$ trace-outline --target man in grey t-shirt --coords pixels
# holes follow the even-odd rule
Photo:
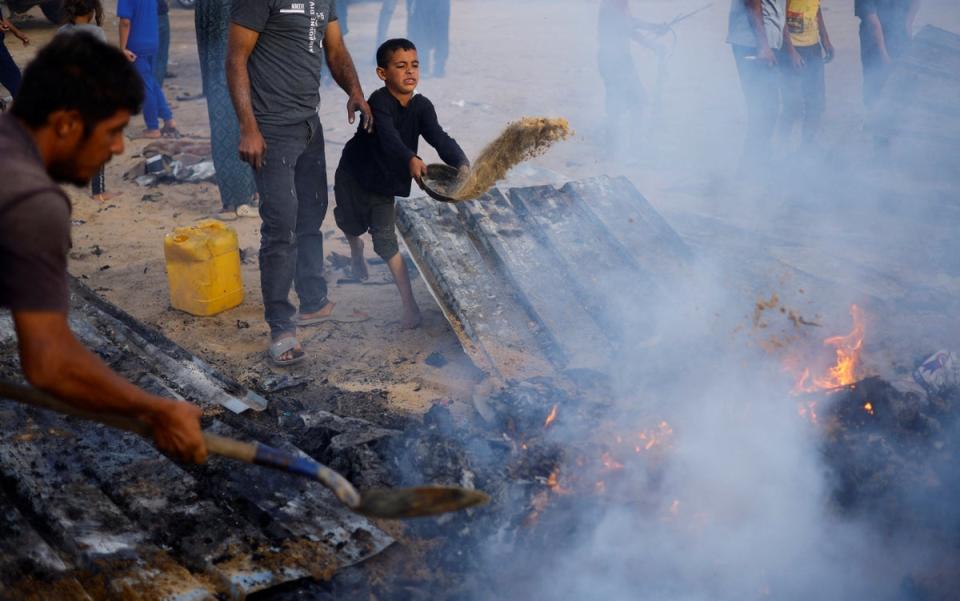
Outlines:
[[[747,107],[748,124],[744,145],[742,168],[769,157],[769,147],[780,110],[779,87],[779,76],[775,52],[782,46],[787,0],[731,0],[727,41],[731,45]]]
[[[325,59],[334,79],[348,95],[348,121],[353,124],[355,111],[361,111],[363,127],[372,132],[372,114],[363,94],[352,59],[344,43],[333,0],[233,0],[227,59],[227,82],[240,124],[240,156],[253,166],[259,195],[262,223],[259,260],[264,311],[271,334],[270,357],[276,365],[289,365],[305,358],[296,336],[296,328],[325,321],[359,321],[365,316],[341,314],[327,298],[327,289],[323,274],[323,239],[320,229],[327,207],[327,184],[322,130],[317,112],[321,71]],[[300,303],[299,315],[289,300],[290,285],[295,285]]]

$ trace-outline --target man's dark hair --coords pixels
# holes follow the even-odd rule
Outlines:
[[[144,85],[133,65],[119,49],[101,42],[87,32],[78,32],[57,36],[40,51],[24,71],[21,85],[10,112],[31,127],[38,128],[46,123],[50,114],[58,110],[76,110],[81,114],[87,135],[100,122],[114,115],[123,108],[134,114],[138,113],[144,99]]]
[[[402,38],[396,38],[385,41],[378,49],[376,55],[377,66],[381,68],[386,68],[394,52],[401,50],[416,50],[416,46],[410,40]]]

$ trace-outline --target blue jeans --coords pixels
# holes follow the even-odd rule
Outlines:
[[[172,113],[165,99],[161,86],[159,86],[154,78],[154,72],[155,56],[148,54],[138,54],[134,65],[144,84],[145,94],[143,108],[143,115],[147,130],[154,130],[159,128],[159,119],[166,121],[173,118]]]
[[[154,61],[153,76],[158,85],[162,86],[164,80],[166,75],[169,57],[170,33],[170,25],[169,14],[158,15],[159,39],[159,44],[157,53]]]
[[[327,286],[323,274],[323,237],[320,229],[327,209],[328,197],[323,134],[319,117],[313,116],[307,121],[284,126],[260,126],[267,146],[263,164],[254,174],[260,199],[259,211],[262,221],[259,261],[265,318],[274,337],[282,333],[295,331],[293,320],[295,309],[289,299],[291,284],[296,289],[302,313],[314,313],[327,305]]]

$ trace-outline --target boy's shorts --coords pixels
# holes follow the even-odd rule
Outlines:
[[[375,253],[386,261],[398,253],[399,249],[395,225],[396,221],[394,197],[376,193],[363,189],[353,176],[339,166],[335,174],[334,192],[336,203],[334,215],[337,226],[347,235],[358,237],[367,232],[371,234]]]

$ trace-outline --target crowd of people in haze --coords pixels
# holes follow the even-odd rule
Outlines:
[[[747,165],[770,156],[771,143],[778,129],[781,138],[789,138],[799,123],[803,142],[809,148],[815,147],[826,103],[825,67],[835,56],[820,0],[731,0],[726,41],[731,47],[747,109],[747,129],[744,142],[743,163]],[[656,50],[658,38],[669,31],[669,25],[648,22],[631,16],[628,0],[601,0],[598,23],[599,70],[606,92],[609,150],[614,157],[635,154],[641,135],[641,119],[647,102],[645,90],[638,77],[631,50],[632,42]],[[859,19],[860,54],[863,76],[863,101],[868,108],[875,104],[893,67],[908,49],[920,0],[855,0],[853,16]]]
[[[329,321],[357,322],[369,316],[331,302],[323,274],[323,222],[329,203],[323,130],[318,113],[323,70],[346,92],[348,121],[359,125],[340,157],[334,180],[336,223],[350,242],[353,277],[367,278],[363,237],[369,233],[374,252],[386,262],[400,293],[404,328],[417,328],[422,320],[399,249],[395,225],[395,200],[427,175],[427,167],[417,153],[421,136],[436,149],[444,162],[463,171],[470,168],[465,153],[440,125],[432,102],[416,91],[422,71],[443,76],[449,49],[450,0],[407,0],[409,38],[386,38],[396,1],[384,0],[377,33],[376,74],[384,86],[365,96],[344,36],[347,7],[336,0],[197,0],[195,19],[202,80],[211,128],[211,144],[224,219],[257,213],[262,221],[259,266],[265,320],[270,330],[266,356],[276,366],[290,366],[307,357],[299,339],[300,329]],[[7,32],[27,44],[30,40],[4,16],[0,22],[0,81],[13,95],[12,107],[0,117],[0,154],[3,158],[4,185],[0,187],[0,307],[12,311],[24,374],[31,383],[80,408],[136,417],[150,424],[158,447],[184,460],[203,461],[206,455],[196,405],[153,396],[121,379],[75,339],[68,325],[67,253],[70,246],[70,201],[58,183],[89,184],[103,197],[103,164],[124,151],[124,131],[132,116],[142,111],[146,138],[180,135],[163,92],[169,31],[166,0],[117,0],[118,46],[105,43],[100,0],[63,0],[67,22],[22,74],[1,42]],[[834,54],[819,0],[731,0],[728,37],[747,104],[748,121],[744,157],[750,161],[765,161],[778,119],[785,130],[802,120],[805,140],[814,141],[825,104],[824,67]],[[600,74],[606,88],[612,147],[622,152],[622,140],[633,138],[646,95],[632,61],[631,42],[648,44],[671,27],[633,19],[626,0],[601,0],[599,11]],[[892,66],[907,51],[919,0],[856,0],[866,104],[874,103]],[[297,292],[298,308],[290,300],[291,287]]]

